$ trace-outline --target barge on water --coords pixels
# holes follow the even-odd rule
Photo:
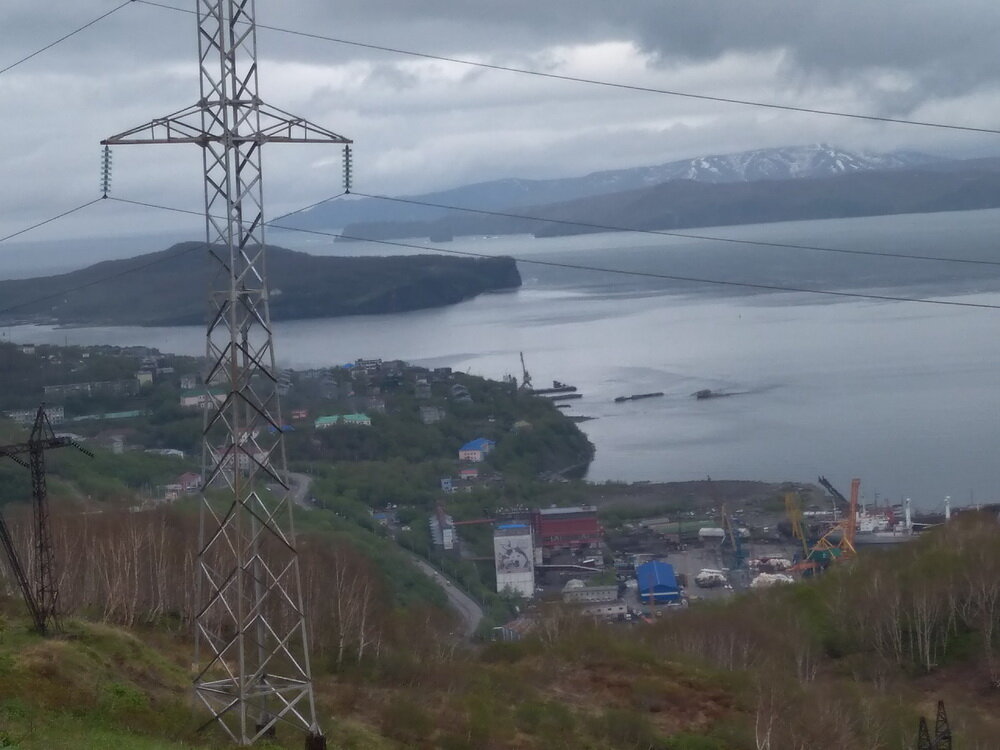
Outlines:
[[[637,394],[626,396],[619,396],[614,399],[614,403],[621,403],[623,402],[663,396],[664,392],[651,392],[653,393]]]
[[[577,387],[563,383],[557,380],[553,380],[553,386],[550,388],[532,389],[532,393],[535,395],[544,395],[564,393],[571,393],[577,391]]]
[[[729,393],[724,393],[707,389],[703,389],[692,394],[696,399],[701,400],[716,398],[721,398],[730,396],[735,394]]]

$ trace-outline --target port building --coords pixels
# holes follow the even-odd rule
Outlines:
[[[446,550],[451,550],[455,548],[457,539],[453,517],[445,512],[442,506],[438,505],[429,520],[430,530],[433,544]]]
[[[497,593],[508,593],[525,598],[533,598],[535,591],[534,541],[532,526],[527,522],[509,522],[496,525],[494,529],[494,553]]]
[[[653,604],[675,602],[680,600],[680,592],[673,566],[662,561],[654,560],[638,566],[636,570],[639,600],[645,604]]]
[[[563,549],[569,550],[580,549],[596,549],[600,547],[603,535],[603,529],[598,520],[596,507],[583,505],[574,507],[546,508],[533,511],[532,524],[539,546],[546,552]]]

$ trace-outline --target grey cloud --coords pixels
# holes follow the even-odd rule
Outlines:
[[[511,0],[501,3],[485,0],[258,0],[259,22],[365,42],[528,67],[545,66],[553,46],[629,40],[654,57],[637,82],[669,88],[826,107],[989,124],[997,120],[994,37],[1000,26],[1000,4],[981,0],[781,0],[672,0]],[[414,71],[414,59],[260,29],[264,99],[356,138],[357,174],[373,192],[415,192],[506,176],[554,177],[765,146],[824,141],[855,148],[913,148],[972,156],[995,148],[992,139],[776,113],[637,94],[441,64],[447,74],[435,79]],[[0,229],[15,229],[94,196],[97,180],[98,139],[192,103],[197,96],[195,20],[191,14],[157,9],[136,1],[90,29],[0,77],[0,102],[17,116],[0,120],[0,170],[19,188]],[[114,189],[123,196],[197,208],[199,169],[196,151],[175,148],[117,150]],[[6,0],[0,19],[0,68],[116,5],[116,0]],[[333,155],[321,149],[302,155],[277,148],[267,162],[268,205],[280,213],[336,191],[339,168]],[[175,215],[137,216],[134,209],[102,204],[100,221],[81,215],[51,230],[71,232],[89,220],[102,232],[148,221],[162,227],[189,220]],[[308,63],[317,78],[292,87],[277,61]],[[322,69],[347,63],[364,72],[345,86],[331,69],[328,81]],[[904,85],[883,86],[875,72],[897,70]],[[964,109],[945,109],[942,101],[968,93]],[[775,69],[765,53],[782,51],[783,64]],[[194,0],[164,0],[192,9]]]

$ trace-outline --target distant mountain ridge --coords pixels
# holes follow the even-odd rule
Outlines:
[[[698,157],[649,168],[646,177],[646,186],[681,179],[699,182],[722,183],[824,177],[863,171],[912,168],[944,161],[938,157],[911,151],[901,151],[883,154],[845,151],[825,144],[756,150],[733,154]]]
[[[825,144],[763,149],[730,154],[701,156],[659,165],[601,171],[578,177],[541,180],[511,178],[460,186],[452,189],[407,197],[415,201],[489,210],[502,210],[517,206],[537,206],[649,187],[675,180],[689,180],[714,184],[763,180],[813,178],[864,171],[913,168],[944,162],[941,158],[913,151],[882,153],[853,152]],[[428,221],[445,215],[448,210],[362,198],[342,200],[325,204],[283,220],[282,224],[308,229],[338,229],[362,223]]]

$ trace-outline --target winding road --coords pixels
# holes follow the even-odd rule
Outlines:
[[[454,584],[440,572],[423,559],[411,553],[407,552],[416,567],[429,576],[443,589],[452,607],[459,615],[463,622],[463,633],[466,638],[472,638],[484,616],[482,609],[478,603]]]
[[[465,638],[471,638],[476,631],[484,615],[480,605],[424,559],[400,547],[410,558],[414,565],[441,587],[444,591],[452,608],[459,614],[463,624],[462,631]],[[312,480],[307,474],[287,472],[286,477],[289,484],[289,496],[294,504],[306,510],[312,510],[314,506],[309,502],[308,495]]]

